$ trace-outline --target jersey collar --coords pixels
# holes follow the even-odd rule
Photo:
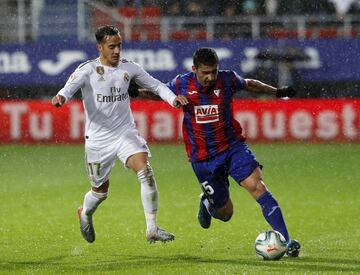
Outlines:
[[[102,66],[108,70],[112,71],[113,70],[117,70],[115,69],[119,68],[120,64],[120,61],[119,64],[115,67],[113,67],[102,64],[100,60],[100,57],[98,57],[97,60],[100,66]]]

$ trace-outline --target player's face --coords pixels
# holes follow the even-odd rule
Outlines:
[[[99,44],[97,44],[97,47],[100,53],[100,59],[103,65],[114,67],[118,65],[120,58],[120,54],[122,46],[122,39],[120,35],[109,35],[104,37],[103,41]]]
[[[217,78],[218,72],[218,64],[211,66],[200,64],[198,68],[197,69],[194,65],[192,68],[195,73],[197,77],[198,82],[202,85],[206,87],[209,87],[214,86]]]

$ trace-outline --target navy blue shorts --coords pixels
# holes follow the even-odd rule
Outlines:
[[[211,204],[216,208],[220,208],[225,205],[229,198],[229,182],[228,177],[230,176],[238,183],[250,176],[254,169],[260,165],[257,161],[255,156],[244,142],[238,142],[227,150],[208,160],[196,162],[192,162],[192,167],[201,185],[201,188]]]

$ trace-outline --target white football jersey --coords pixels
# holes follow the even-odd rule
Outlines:
[[[120,60],[118,67],[105,66],[101,64],[99,58],[82,63],[69,78],[65,85],[57,94],[64,96],[67,102],[81,87],[82,96],[86,119],[85,129],[86,143],[94,145],[103,146],[115,140],[125,131],[129,129],[135,128],[134,119],[130,107],[130,103],[128,91],[130,80],[132,79],[139,85],[154,92],[171,105],[175,98],[174,93],[168,89],[166,85],[151,76],[141,67],[137,64],[126,60]]]

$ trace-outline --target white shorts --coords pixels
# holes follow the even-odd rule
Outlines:
[[[93,187],[98,187],[108,180],[111,171],[113,166],[115,165],[116,158],[117,156],[126,168],[126,162],[129,157],[137,153],[142,152],[147,152],[149,159],[151,156],[150,151],[147,145],[145,140],[140,136],[139,132],[135,129],[129,130],[122,134],[117,141],[110,144],[108,146],[98,147],[91,145],[85,144],[85,162],[89,179]]]

